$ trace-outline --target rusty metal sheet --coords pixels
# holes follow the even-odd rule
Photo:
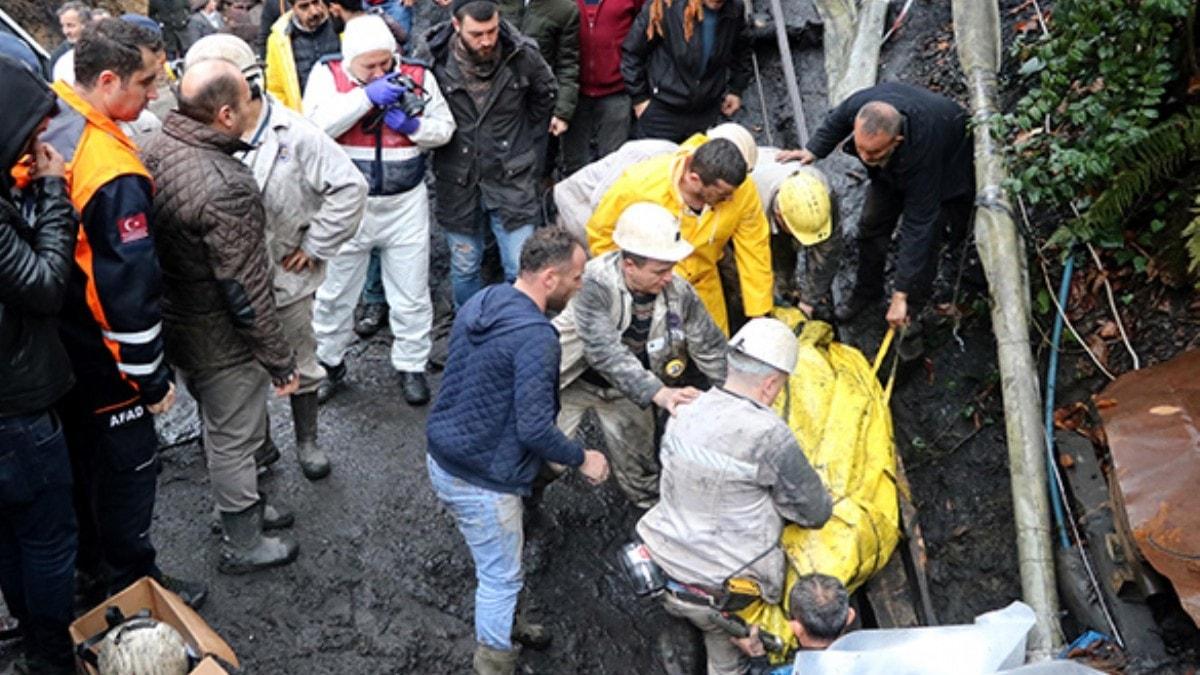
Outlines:
[[[1192,350],[1162,364],[1122,375],[1099,395],[1098,403],[1113,460],[1113,471],[1136,544],[1149,563],[1172,583],[1186,612],[1200,625],[1200,350]]]

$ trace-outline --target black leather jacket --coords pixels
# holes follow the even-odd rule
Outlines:
[[[36,221],[31,227],[12,200],[12,181],[8,170],[14,166],[40,122],[56,108],[56,97],[39,77],[8,59],[0,64],[0,87],[11,97],[4,115],[0,117],[0,417],[33,413],[47,409],[70,388],[73,382],[72,367],[58,335],[57,320],[72,268],[79,220],[70,202],[64,178],[46,178],[36,181],[31,191]]]

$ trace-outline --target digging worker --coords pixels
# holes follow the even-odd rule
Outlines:
[[[773,279],[770,256],[770,233],[757,190],[747,178],[748,164],[736,144],[726,139],[708,140],[690,153],[683,152],[649,159],[626,170],[605,194],[586,226],[591,254],[600,255],[616,248],[612,238],[613,228],[623,210],[635,202],[647,201],[664,206],[679,219],[682,237],[694,246],[694,251],[676,265],[676,272],[693,286],[718,326],[728,335],[729,325],[723,288],[717,266],[729,242],[733,244],[745,315],[750,318],[767,314],[773,308]]]
[[[390,310],[392,337],[391,364],[398,374],[401,393],[407,404],[415,406],[427,404],[430,394],[425,373],[431,348],[433,312],[428,275],[430,236],[429,200],[425,181],[427,150],[445,145],[455,132],[455,121],[433,73],[421,64],[400,60],[393,36],[380,16],[362,15],[347,22],[341,59],[326,60],[313,71],[303,102],[306,116],[339,142],[367,180],[369,191],[364,218],[357,234],[331,259],[327,276],[318,293],[313,321],[318,343],[317,354],[330,376],[325,386],[331,391],[345,376],[344,355],[353,339],[354,310],[365,281],[372,248],[380,251],[382,279]]]
[[[517,32],[510,23],[502,21],[494,0],[453,0],[451,20],[430,28],[414,54],[428,64],[448,94],[447,99],[457,125],[452,141],[435,151],[433,169],[437,182],[435,201],[436,218],[445,231],[450,254],[450,276],[455,307],[461,307],[483,284],[481,265],[489,238],[496,243],[506,282],[516,280],[523,243],[541,220],[539,172],[557,92],[555,76],[539,52],[537,43]]]
[[[197,41],[187,53],[187,67],[204,60],[225,59],[240,69],[251,91],[250,113],[257,121],[247,140],[253,149],[238,156],[252,170],[261,191],[266,218],[266,241],[273,268],[273,290],[279,318],[289,343],[296,353],[301,384],[290,400],[299,466],[307,480],[318,480],[330,474],[328,454],[318,445],[317,388],[326,375],[316,356],[317,343],[312,323],[314,297],[325,276],[326,261],[335,257],[340,246],[354,236],[362,219],[367,191],[366,181],[340,146],[322,130],[265,92],[263,72],[250,46],[235,35],[212,35]],[[261,465],[279,457],[278,450],[256,463]]]
[[[838,201],[827,176],[815,167],[802,165],[795,161],[779,162],[777,149],[763,147],[758,150],[758,161],[752,176],[771,226],[771,254],[778,296],[794,301],[809,317],[828,322],[834,319],[832,288],[841,254],[842,238],[838,226]],[[798,287],[795,281],[798,255],[804,258],[804,275]]]
[[[796,366],[798,342],[790,329],[777,319],[751,319],[731,340],[725,385],[710,389],[688,405],[679,408],[667,424],[662,441],[661,500],[638,522],[637,531],[652,557],[670,579],[663,600],[666,612],[689,621],[704,633],[709,673],[715,675],[744,673],[745,657],[712,615],[715,610],[734,610],[739,599],[749,602],[758,597],[778,603],[784,583],[785,555],[777,544],[786,519],[805,527],[821,527],[832,514],[832,498],[806,459],[788,425],[770,408]],[[725,588],[741,588],[723,604],[716,600]]]
[[[266,441],[266,389],[273,383],[277,397],[295,394],[301,379],[272,297],[271,266],[264,237],[265,219],[261,197],[252,172],[231,155],[251,149],[241,138],[253,131],[259,120],[252,110],[250,89],[240,69],[225,60],[207,60],[188,67],[179,85],[178,109],[168,114],[162,130],[148,142],[144,157],[160,188],[155,196],[156,242],[166,281],[164,307],[167,356],[182,371],[190,391],[199,404],[211,485],[224,534],[218,571],[234,575],[292,562],[299,552],[295,544],[279,538],[263,536],[264,527],[291,525],[291,514],[275,513],[274,522],[265,522],[265,502],[258,490],[254,453]]]
[[[75,84],[59,80],[52,87],[63,104],[42,138],[65,157],[71,200],[81,218],[75,262],[61,316],[60,333],[75,372],[76,385],[59,405],[73,466],[81,546],[78,560],[85,596],[112,594],[144,576],[154,577],[195,605],[204,601],[205,586],[163,576],[156,563],[157,554],[150,534],[157,489],[157,437],[152,416],[168,411],[176,397],[171,372],[163,357],[161,310],[162,278],[153,242],[152,179],[137,155],[137,148],[117,123],[134,121],[156,95],[164,57],[162,42],[156,33],[129,22],[108,17],[84,29],[75,48]]]
[[[788,625],[796,637],[801,650],[824,650],[848,630],[855,620],[856,612],[849,604],[849,595],[845,587],[837,578],[823,574],[811,574],[799,577],[788,594]],[[744,638],[732,638],[733,643],[750,659],[747,675],[769,675],[779,666],[772,666],[767,657],[765,648],[759,637],[758,626],[751,626],[750,635]]]
[[[17,672],[57,674],[75,672],[68,626],[74,617],[74,586],[77,531],[72,499],[70,459],[64,437],[52,407],[71,387],[74,377],[56,325],[72,269],[78,224],[64,177],[66,170],[61,154],[37,138],[59,108],[55,95],[42,80],[40,73],[4,55],[0,60],[0,84],[11,98],[0,124],[0,166],[4,167],[0,197],[0,343],[6,345],[0,357],[0,441],[5,463],[0,475],[0,586],[7,611],[20,623],[23,653]],[[14,199],[11,169],[21,161],[27,168],[33,202],[33,223],[26,219]]]
[[[497,284],[477,293],[458,311],[450,337],[449,354],[441,387],[427,422],[428,471],[435,493],[454,517],[473,555],[478,583],[475,596],[475,672],[485,675],[512,675],[519,655],[513,642],[545,644],[545,628],[513,617],[523,582],[521,558],[524,539],[522,497],[530,494],[532,482],[547,461],[576,468],[594,485],[606,479],[609,468],[604,455],[567,438],[554,424],[558,412],[560,347],[557,332],[544,313],[562,311],[580,285],[586,256],[580,244],[560,228],[544,228],[533,234],[522,248],[519,279],[513,284]]]
[[[622,491],[640,509],[650,509],[658,499],[659,468],[655,450],[655,418],[651,403],[673,415],[701,393],[698,389],[678,385],[689,358],[712,383],[724,382],[726,340],[692,287],[673,271],[677,262],[691,253],[693,246],[681,238],[675,215],[655,203],[634,203],[620,215],[612,238],[619,249],[592,259],[586,267],[580,291],[554,321],[562,347],[562,409],[557,423],[565,435],[573,437],[588,409],[597,412],[613,473]]]
[[[663,138],[677,142],[714,125],[719,116],[732,117],[741,107],[740,95],[751,79],[750,43],[745,32],[744,7],[740,0],[647,0],[621,46],[621,73],[633,104],[637,136],[643,138]]]
[[[268,91],[285,106],[297,111],[301,110],[303,96],[310,73],[322,58],[340,51],[341,43],[324,0],[294,0],[291,4],[291,10],[284,12],[271,26],[266,42],[265,74]],[[264,0],[266,7],[284,0]]]
[[[884,289],[884,268],[893,231],[899,222],[898,250],[892,296],[885,319],[896,328],[910,323],[930,297],[944,233],[959,239],[965,235],[973,205],[975,189],[972,140],[967,128],[968,113],[956,102],[922,88],[891,81],[856,92],[830,112],[804,149],[780,153],[780,160],[798,159],[807,165],[830,154],[848,135],[853,137],[841,147],[864,164],[871,179],[858,228],[859,253],[855,288],[849,301],[838,309],[837,319],[847,321],[878,300]]]
[[[640,139],[624,142],[614,151],[587,165],[555,184],[552,193],[556,224],[566,229],[586,245],[587,241],[586,224],[609,189],[627,169],[650,158],[677,153],[681,148],[689,152],[711,139],[725,138],[735,143],[746,161],[748,170],[755,165],[757,154],[754,138],[750,132],[739,124],[728,122],[717,125],[703,134],[695,134],[680,145],[664,139]]]

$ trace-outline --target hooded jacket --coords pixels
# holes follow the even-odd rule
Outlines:
[[[483,201],[488,208],[498,212],[507,231],[540,222],[539,163],[544,156],[548,129],[557,91],[556,79],[539,52],[537,43],[516,31],[507,21],[501,21],[498,46],[501,62],[493,76],[488,99],[482,109],[476,107],[452,52],[452,41],[458,37],[449,21],[430,28],[413,54],[420,60],[430,64],[458,126],[450,141],[434,152],[433,171],[436,177],[435,216],[440,225],[449,232],[474,235],[479,229],[475,205]]]
[[[31,228],[12,201],[8,169],[17,162],[25,144],[43,118],[57,108],[54,95],[35,74],[7,60],[0,67],[0,83],[12,98],[5,115],[0,118],[0,167],[4,167],[0,199],[0,416],[26,414],[46,409],[68,390],[74,381],[70,363],[57,332],[56,315],[61,306],[71,271],[77,228],[76,216],[70,203],[64,178],[42,178],[34,183],[37,221]]]
[[[460,309],[453,326],[443,381],[427,422],[427,452],[447,472],[471,484],[491,491],[528,495],[532,482],[545,461],[576,467],[583,463],[583,447],[562,434],[557,427],[560,353],[558,332],[530,297],[505,283],[479,291]]]
[[[883,167],[866,167],[869,177],[903,196],[903,216],[899,226],[895,278],[895,290],[913,293],[927,289],[915,288],[920,271],[930,257],[939,255],[938,247],[932,245],[942,202],[974,194],[975,185],[972,137],[967,128],[967,111],[956,102],[922,88],[896,82],[888,82],[856,92],[831,111],[809,140],[806,148],[818,158],[824,158],[853,133],[855,119],[860,109],[869,102],[880,101],[893,105],[902,115],[902,142]],[[842,147],[847,154],[859,157],[851,137]]]

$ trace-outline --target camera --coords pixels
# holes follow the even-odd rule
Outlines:
[[[387,75],[389,82],[404,87],[404,92],[399,100],[387,108],[397,108],[403,111],[407,116],[414,117],[420,115],[425,108],[427,103],[424,88],[418,84],[407,74],[397,72]]]

